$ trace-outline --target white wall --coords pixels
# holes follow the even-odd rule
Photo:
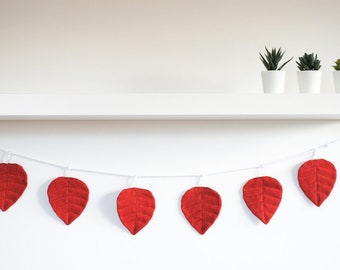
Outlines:
[[[308,201],[299,188],[296,177],[298,167],[311,156],[307,155],[294,158],[264,168],[264,173],[278,179],[283,186],[283,197],[280,207],[268,225],[264,225],[249,212],[242,199],[242,186],[249,179],[258,175],[256,170],[204,178],[202,184],[213,188],[221,194],[223,204],[219,218],[203,237],[193,230],[180,212],[180,198],[185,191],[196,184],[196,179],[137,179],[136,185],[151,190],[156,198],[156,210],[150,223],[134,237],[120,223],[115,208],[115,200],[119,191],[128,186],[124,179],[100,175],[74,172],[70,175],[82,179],[90,188],[90,200],[83,214],[68,227],[56,217],[49,204],[46,193],[48,185],[52,179],[63,174],[63,170],[15,157],[12,161],[23,165],[29,176],[29,186],[18,202],[7,211],[0,213],[0,268],[8,270],[27,269],[43,270],[78,269],[241,269],[267,270],[306,269],[339,269],[339,215],[340,193],[338,182],[330,196],[319,209]],[[337,138],[340,133],[340,123],[335,121],[157,121],[42,122],[11,122],[0,122],[0,147],[13,152],[72,167],[140,175],[204,173],[252,166],[306,150]],[[340,142],[318,152],[318,156],[332,161],[336,167],[340,168]]]
[[[322,61],[323,79],[322,92],[334,92],[331,64],[339,57],[340,37],[338,27],[338,13],[340,6],[339,0],[289,0],[283,1],[261,0],[211,0],[207,1],[179,0],[166,1],[148,0],[141,1],[105,0],[26,0],[0,0],[0,91],[13,92],[91,92],[145,92],[149,91],[164,92],[198,92],[202,91],[215,92],[262,92],[260,71],[264,69],[259,59],[259,52],[264,52],[264,46],[286,48],[286,57],[295,56],[295,60],[305,52],[316,52]],[[287,66],[287,92],[297,92],[296,65],[294,61]]]
[[[338,27],[338,13],[340,5],[338,0],[308,0],[275,2],[270,0],[226,1],[151,1],[61,0],[57,1],[35,0],[0,0],[0,92],[145,92],[149,91],[200,92],[261,92],[260,71],[264,69],[257,56],[265,47],[281,46],[287,50],[287,57],[294,55],[295,59],[305,52],[317,52],[322,61],[323,76],[322,92],[334,92],[330,66],[339,56],[340,39]],[[0,269],[10,270],[27,269],[43,270],[66,269],[245,269],[264,270],[309,269],[339,269],[339,234],[340,220],[338,216],[340,199],[338,184],[321,208],[314,207],[304,196],[297,184],[296,175],[299,165],[311,156],[301,156],[263,169],[266,174],[275,177],[282,183],[284,190],[282,203],[269,225],[263,225],[248,210],[242,200],[241,187],[248,179],[257,176],[257,170],[252,170],[214,177],[204,178],[202,184],[213,188],[221,194],[223,206],[219,218],[203,237],[193,230],[180,212],[180,198],[185,191],[196,184],[196,179],[146,179],[135,182],[138,186],[150,189],[156,198],[156,209],[153,220],[134,237],[120,224],[115,208],[115,200],[119,191],[128,186],[125,180],[107,176],[75,172],[71,175],[82,179],[90,187],[90,200],[83,214],[69,226],[64,225],[56,216],[49,205],[46,193],[49,182],[64,172],[59,169],[19,158],[11,160],[23,165],[29,176],[29,186],[19,201],[6,212],[0,214]],[[203,173],[251,166],[302,151],[339,137],[340,123],[333,121],[253,121],[113,122],[13,122],[0,122],[0,147],[13,152],[72,167],[142,175]],[[297,92],[296,63],[287,65],[287,92]],[[339,144],[335,144],[318,154],[330,160],[340,169]]]

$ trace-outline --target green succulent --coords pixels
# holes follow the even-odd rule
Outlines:
[[[280,47],[278,50],[275,48],[274,48],[270,51],[265,47],[266,52],[264,55],[264,57],[260,52],[260,59],[268,71],[269,70],[281,70],[287,63],[293,59],[293,57],[291,58],[280,66],[279,67],[279,62],[281,61],[285,53]]]
[[[337,59],[335,62],[336,65],[332,66],[335,70],[340,71],[340,59]]]
[[[299,70],[303,71],[312,70],[318,70],[321,68],[320,61],[321,60],[317,59],[317,54],[314,55],[314,53],[309,54],[305,53],[303,56],[299,57],[299,61],[296,61],[297,65]]]

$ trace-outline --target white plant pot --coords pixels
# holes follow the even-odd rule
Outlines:
[[[300,93],[320,93],[321,84],[322,72],[321,70],[308,70],[306,71],[299,71],[297,72],[299,87]]]
[[[284,93],[285,85],[286,72],[281,70],[273,70],[271,71],[262,71],[261,73],[263,88],[264,93]]]
[[[333,71],[334,82],[335,88],[335,92],[340,94],[340,71]]]

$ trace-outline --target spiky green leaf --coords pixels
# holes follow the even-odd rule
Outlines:
[[[321,67],[321,61],[317,58],[317,54],[312,53],[310,54],[304,53],[304,55],[300,57],[299,56],[299,61],[296,61],[298,69],[302,71],[307,70],[319,70]]]
[[[335,70],[340,71],[340,59],[338,59],[335,61],[335,65],[332,66]]]
[[[292,58],[287,61],[282,65],[279,67],[278,67],[280,62],[282,59],[285,53],[285,51],[282,51],[281,46],[279,49],[273,48],[270,51],[265,45],[265,52],[263,56],[260,52],[260,59],[264,65],[267,70],[281,70]]]

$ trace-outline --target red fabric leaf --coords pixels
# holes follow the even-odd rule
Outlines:
[[[47,191],[48,195],[49,201],[54,211],[61,220],[67,225],[71,224],[76,218],[78,218],[85,208],[87,204],[89,196],[89,190],[85,183],[78,179],[70,177],[59,177],[52,181],[49,186]]]
[[[181,208],[184,215],[189,222],[200,234],[204,234],[215,221],[219,214],[221,207],[222,203],[220,195],[212,189],[207,187],[195,187],[185,192],[186,193],[182,196],[181,203]]]
[[[243,186],[243,198],[246,204],[253,214],[261,220],[264,224],[268,223],[276,211],[281,201],[282,197],[282,187],[278,180],[274,178],[268,176],[264,176],[251,179]]]
[[[152,217],[155,209],[155,200],[152,193],[149,190],[137,188],[129,188],[121,191],[117,198],[117,209],[119,217],[123,225],[134,235],[138,233],[141,229],[145,227]]]
[[[332,190],[336,181],[336,176],[337,174],[335,166],[330,162],[326,160],[322,159],[317,159],[315,160],[310,160],[304,163],[299,169],[298,174],[298,178],[299,184],[301,188],[305,194],[315,205],[319,207],[324,201],[328,197]]]
[[[1,163],[0,166],[0,210],[5,211],[11,207],[21,196],[25,190],[27,186],[27,175],[23,167],[17,164],[5,163]]]

